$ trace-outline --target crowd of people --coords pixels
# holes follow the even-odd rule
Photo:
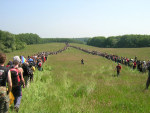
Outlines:
[[[15,56],[13,57],[13,61],[9,61],[5,67],[6,60],[6,56],[4,53],[0,53],[0,113],[7,113],[9,108],[10,103],[9,100],[10,99],[9,95],[10,93],[13,95],[14,99],[14,111],[18,112],[19,111],[19,107],[21,103],[22,93],[22,88],[27,88],[29,87],[29,83],[33,81],[34,76],[34,72],[36,68],[40,71],[44,70],[43,69],[42,64],[48,59],[48,55],[54,55],[60,53],[68,48],[67,43],[66,46],[62,49],[59,50],[55,52],[41,52],[37,54],[35,54],[26,58],[25,56]]]
[[[137,56],[135,56],[135,58],[119,57],[118,55],[114,55],[106,53],[96,51],[92,51],[84,49],[80,47],[73,46],[68,44],[69,47],[73,47],[74,48],[90,54],[95,55],[101,56],[109,60],[111,60],[119,64],[115,67],[115,68],[117,72],[117,76],[121,75],[120,74],[120,72],[122,68],[120,64],[121,64],[131,67],[131,69],[134,69],[132,70],[136,69],[141,72],[144,73],[147,71],[148,71],[148,76],[146,84],[146,88],[144,89],[148,89],[148,88],[150,84],[150,61],[148,60],[147,62],[145,61],[138,60]],[[82,61],[81,59],[81,65],[82,63],[83,59]]]
[[[148,89],[150,82],[150,62],[142,61],[138,60],[136,56],[135,57],[134,59],[129,58],[125,57],[120,57],[116,55],[113,55],[105,53],[94,51],[87,50],[79,47],[69,45],[67,42],[66,45],[63,49],[61,49],[55,52],[41,52],[37,54],[35,54],[26,58],[25,56],[15,56],[13,57],[13,61],[9,61],[7,65],[5,67],[6,56],[4,53],[0,53],[0,113],[5,113],[8,111],[9,105],[9,98],[8,94],[12,93],[14,97],[14,109],[17,113],[19,111],[19,107],[21,102],[22,94],[22,87],[25,88],[29,87],[29,83],[33,81],[34,79],[34,72],[36,68],[40,71],[44,70],[43,69],[42,66],[45,61],[47,60],[49,54],[50,55],[54,55],[60,53],[64,51],[69,47],[72,47],[83,51],[90,54],[95,55],[101,56],[118,63],[118,64],[116,67],[117,72],[117,76],[119,76],[121,69],[122,68],[120,64],[123,64],[128,66],[132,68],[133,69],[137,69],[141,72],[146,72],[147,69],[149,73],[149,75],[146,85],[146,89]],[[81,64],[84,64],[84,60],[82,58],[81,60]],[[7,88],[6,86],[7,84]]]
[[[33,81],[33,80],[34,73],[36,66],[39,71],[43,70],[42,69],[42,63],[44,63],[46,61],[44,53],[42,56],[28,56],[28,58],[26,58],[23,56],[15,56],[13,57],[13,61],[9,61],[5,68],[4,64],[5,64],[6,59],[6,55],[4,53],[0,53],[0,113],[5,113],[8,111],[9,105],[9,98],[8,94],[9,94],[11,90],[12,95],[13,93],[14,101],[14,109],[17,113],[19,111],[19,107],[21,102],[22,94],[22,88],[28,87],[30,82]],[[7,91],[6,85],[6,81],[8,85],[8,89]]]
[[[135,58],[120,57],[118,55],[114,55],[100,52],[96,51],[92,51],[84,49],[83,48],[70,45],[68,46],[71,47],[72,47],[80,50],[90,54],[95,55],[101,56],[108,59],[113,61],[117,63],[123,64],[132,68],[133,69],[137,69],[141,72],[146,72],[146,71],[150,65],[150,61],[145,62],[147,61],[141,61],[137,59],[137,56],[135,56]]]

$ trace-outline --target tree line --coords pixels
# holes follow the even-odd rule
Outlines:
[[[22,41],[16,38],[16,35],[13,34],[6,31],[1,31],[0,29],[0,50],[4,52],[11,52],[15,50],[19,50],[25,48],[26,44],[25,42],[20,42]]]
[[[95,46],[97,47],[112,48],[131,48],[146,47],[150,47],[150,35],[124,35],[122,36],[112,36],[107,38],[102,36],[94,37],[89,39],[87,43],[87,45]]]
[[[41,43],[48,43],[57,42],[62,43],[66,42],[71,43],[76,43],[83,44],[83,42],[82,41],[71,38],[42,38],[41,41]]]
[[[26,45],[37,44],[42,44],[54,42],[65,43],[63,42],[74,43],[85,44],[98,47],[113,48],[129,48],[146,47],[150,47],[150,35],[132,35],[114,36],[108,37],[108,38],[101,36],[90,38],[78,38],[80,39],[74,38],[42,38],[36,34],[30,33],[13,34],[9,32],[0,30],[0,50],[4,52],[11,52],[13,51],[22,49],[26,47]]]
[[[36,34],[30,33],[29,33],[13,34],[9,32],[0,30],[0,50],[4,52],[11,52],[13,51],[22,49],[26,47],[26,45],[37,44],[41,44],[54,42],[58,42],[61,43],[59,42],[65,43],[63,42],[74,43],[78,43],[83,44],[83,41],[78,40],[71,38],[73,39],[67,38],[42,38]]]

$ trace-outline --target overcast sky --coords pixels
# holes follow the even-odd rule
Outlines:
[[[150,34],[150,0],[0,0],[0,30],[8,31],[15,34],[24,33],[34,33],[38,34],[41,38],[48,38],[52,37],[54,38],[58,37],[63,38],[74,38],[83,37],[106,36],[104,37],[112,36],[128,34]]]

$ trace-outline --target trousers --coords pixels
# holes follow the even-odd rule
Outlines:
[[[0,85],[0,113],[7,113],[9,108],[9,95],[8,97],[6,87],[1,87]]]

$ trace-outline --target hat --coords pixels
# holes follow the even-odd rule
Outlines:
[[[20,57],[18,56],[14,56],[13,59],[13,61],[16,61],[21,62]]]
[[[31,58],[28,60],[31,62],[33,62],[33,59]]]

